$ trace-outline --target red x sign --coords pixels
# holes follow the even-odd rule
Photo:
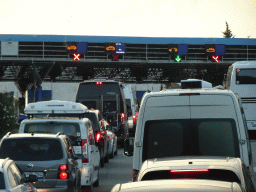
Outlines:
[[[219,62],[219,56],[212,56],[212,57],[215,62]]]
[[[73,60],[80,60],[80,54],[75,54],[74,52],[73,56]]]
[[[112,61],[118,61],[119,60],[118,57],[120,55],[112,55]]]

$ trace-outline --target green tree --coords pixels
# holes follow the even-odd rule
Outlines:
[[[222,32],[225,39],[226,38],[233,38],[236,36],[232,34],[231,29],[230,31],[227,21],[226,23],[226,31]]]

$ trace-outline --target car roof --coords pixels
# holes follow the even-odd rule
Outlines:
[[[43,122],[51,120],[49,121],[55,121],[70,122],[86,121],[90,120],[87,118],[81,118],[81,119],[78,117],[42,117],[40,118],[36,118],[26,119],[21,122],[21,123],[30,122],[35,122],[33,121],[38,122],[43,121]]]
[[[126,183],[119,185],[115,186],[113,191],[118,191],[118,188],[122,190],[119,191],[143,191],[147,190],[152,191],[189,191],[198,192],[203,191],[207,192],[220,191],[224,192],[227,191],[231,191],[232,187],[232,182],[217,181],[211,180],[206,180],[186,179],[177,179],[173,180],[157,180],[143,181]]]
[[[204,169],[214,169],[229,170],[234,172],[239,178],[241,181],[242,177],[241,176],[242,172],[241,168],[242,162],[240,158],[226,157],[215,157],[209,156],[197,157],[193,157],[189,156],[191,157],[171,157],[155,159],[145,160],[141,168],[140,173],[144,175],[147,172],[160,170],[181,169],[206,168]]]
[[[53,134],[49,133],[51,134],[47,133],[48,134],[40,133],[16,133],[10,134],[10,132],[6,134],[3,138],[26,138],[24,137],[29,138],[35,138],[33,137],[40,138],[61,138],[66,137],[66,135],[57,133],[58,134]]]
[[[241,68],[239,67],[244,68],[256,68],[256,60],[254,61],[242,61],[236,62],[233,64],[231,65],[235,67],[233,68]]]

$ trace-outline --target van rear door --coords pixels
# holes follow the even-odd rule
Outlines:
[[[149,120],[170,119],[190,119],[189,102],[189,96],[185,95],[184,96],[174,95],[169,96],[163,95],[165,96],[159,96],[149,97],[145,103],[145,111],[142,111],[144,123]]]
[[[212,147],[215,148],[221,148],[225,149],[225,147],[230,148],[225,150],[231,150],[229,143],[233,142],[237,137],[240,142],[241,137],[244,133],[240,130],[240,126],[237,117],[237,112],[235,107],[234,98],[229,95],[207,94],[196,95],[190,96],[191,119],[208,119],[208,120],[212,119],[213,121],[198,126],[199,131],[207,128],[211,129],[208,136],[204,135],[199,142],[206,142],[205,147],[209,143],[216,143],[213,145],[209,144],[208,149]],[[240,156],[244,161],[243,155],[243,151],[247,151],[246,149],[242,149],[247,146],[236,144],[239,145],[240,152]],[[236,130],[234,131],[233,129],[234,125]],[[233,146],[234,150],[237,146]],[[208,133],[205,130],[204,133]]]

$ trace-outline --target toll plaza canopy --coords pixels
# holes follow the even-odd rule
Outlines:
[[[106,69],[114,69],[114,75],[141,78],[147,78],[149,73],[153,73],[157,74],[161,72],[162,76],[168,76],[169,72],[172,67],[182,67],[186,68],[191,67],[196,68],[200,68],[217,63],[227,69],[228,66],[237,61],[246,60],[256,60],[256,39],[244,38],[189,38],[177,37],[173,38],[165,37],[135,37],[113,36],[45,35],[6,35],[2,34],[0,38],[0,79],[14,81],[22,94],[27,90],[31,89],[34,85],[38,86],[44,81],[55,81],[58,76],[59,81],[81,81],[100,74],[106,73]],[[111,74],[106,75],[111,76]]]

